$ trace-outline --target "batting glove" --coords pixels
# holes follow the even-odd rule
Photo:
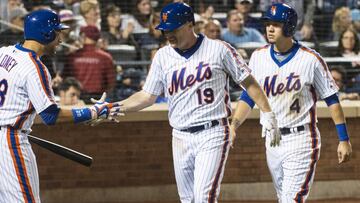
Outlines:
[[[106,97],[106,93],[104,92],[102,96],[99,100],[94,100],[96,99],[91,98],[91,100],[94,104],[90,109],[92,113],[92,120],[86,124],[88,124],[92,126],[94,126],[99,124],[107,120],[107,119],[112,121],[119,122],[119,121],[111,116],[109,116],[110,114],[110,109],[118,105],[117,103],[111,103],[105,102]]]
[[[278,146],[280,145],[281,135],[278,127],[276,118],[274,113],[272,112],[266,112],[262,114],[260,121],[263,127],[262,130],[262,137],[269,137],[271,142],[270,141],[270,146],[273,147]]]

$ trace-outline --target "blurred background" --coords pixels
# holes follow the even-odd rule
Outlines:
[[[23,42],[22,28],[24,15],[34,10],[46,8],[55,10],[60,16],[62,22],[72,28],[63,33],[63,45],[58,47],[56,56],[44,56],[41,60],[46,64],[53,78],[52,84],[58,103],[63,106],[89,104],[91,97],[100,97],[102,92],[108,92],[110,102],[124,99],[142,88],[151,63],[152,58],[158,49],[167,44],[161,33],[153,28],[160,22],[159,13],[162,7],[173,1],[169,0],[136,0],[130,1],[110,0],[0,0],[0,47]],[[95,128],[83,127],[76,128],[66,123],[52,130],[40,124],[34,126],[34,132],[43,137],[51,139],[94,155],[96,161],[91,169],[84,168],[50,154],[34,146],[38,159],[42,193],[44,202],[145,202],[176,202],[177,196],[172,169],[171,150],[171,131],[166,117],[167,109],[161,106],[124,119],[124,124],[115,126],[110,124]],[[259,19],[272,2],[285,2],[295,8],[299,16],[297,30],[294,38],[304,45],[314,49],[323,56],[340,90],[340,99],[345,102],[349,100],[359,101],[360,85],[360,1],[356,0],[192,0],[186,1],[195,11],[195,31],[213,39],[222,39],[233,45],[244,59],[248,60],[254,50],[265,45],[264,27]],[[238,145],[230,156],[225,174],[221,199],[226,202],[258,200],[269,200],[274,203],[274,195],[269,174],[266,167],[263,143],[259,138],[258,114],[254,113],[252,119],[245,124],[240,133],[248,134],[249,139],[245,140],[240,139]],[[336,136],[329,116],[325,112],[318,123],[324,137],[322,156],[313,192],[313,199],[337,199],[338,203],[350,199],[354,202],[360,202],[355,198],[360,198],[360,162],[355,151],[353,162],[341,168],[336,165]],[[345,110],[353,136],[358,132],[359,103],[349,103]],[[242,90],[238,85],[231,81],[230,86],[231,101],[236,101]],[[166,103],[166,98],[160,97],[156,103]],[[354,136],[353,143],[355,150],[359,139]],[[231,38],[228,34],[235,34],[238,38]]]

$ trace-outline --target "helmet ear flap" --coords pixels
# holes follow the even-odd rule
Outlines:
[[[44,41],[46,41],[48,43],[52,42],[55,38],[55,33],[54,29],[49,28],[47,29],[42,30],[42,32],[41,33],[44,39]]]

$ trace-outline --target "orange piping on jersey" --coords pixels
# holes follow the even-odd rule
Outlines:
[[[222,123],[224,126],[224,135],[225,133],[224,140],[224,144],[222,152],[221,159],[214,181],[211,188],[209,192],[208,199],[208,203],[214,203],[215,201],[216,195],[216,191],[218,186],[221,173],[223,170],[224,163],[226,160],[226,156],[227,148],[229,144],[229,127],[226,121],[227,121],[225,117],[222,122]]]
[[[49,83],[49,81],[47,77],[47,73],[46,68],[43,68],[45,81],[43,81],[43,79],[41,75],[40,68],[39,66],[32,55],[32,53],[29,53],[30,58],[35,66],[37,70],[38,74],[38,75],[40,79],[41,84],[45,93],[49,99],[50,101],[54,103],[53,99],[47,90],[45,86],[45,84],[51,85]],[[40,62],[43,66],[44,67],[45,67],[41,61]],[[51,87],[49,85],[49,91]]]
[[[30,195],[30,199],[31,203],[35,203],[35,202],[31,186],[29,183],[29,179],[28,177],[23,155],[22,154],[18,136],[19,136],[17,130],[14,129],[8,126],[7,131],[7,139],[9,148],[12,158],[20,186],[24,199],[26,203],[29,203],[28,195]],[[13,134],[15,141],[14,145],[16,146],[16,150],[17,150],[20,161],[20,166],[18,164],[16,160],[16,156],[13,147],[11,139],[11,131],[13,131]],[[25,181],[24,183],[19,170],[20,167],[23,169],[23,173]],[[28,189],[28,194],[25,190],[25,185]]]
[[[232,54],[233,57],[237,63],[240,67],[244,67],[250,74],[251,72],[251,71],[248,67],[246,63],[241,63],[238,58],[238,56],[237,58],[238,54],[234,48],[230,47],[231,46],[227,43],[223,41],[219,40],[217,40],[224,44],[227,49],[229,49]]]
[[[302,50],[311,54],[317,58],[318,60],[322,65],[327,75],[327,77],[329,77],[328,72],[329,74],[329,69],[327,65],[323,59],[317,54],[305,47],[301,46],[301,50]],[[332,78],[331,76],[330,78]]]
[[[270,45],[268,44],[262,47],[257,48],[253,51],[258,51],[267,49]]]
[[[314,102],[314,104],[310,110],[310,133],[312,141],[312,145],[311,162],[309,166],[310,169],[307,174],[306,177],[305,181],[301,187],[301,191],[298,192],[294,200],[298,203],[303,203],[303,196],[307,195],[309,191],[309,183],[313,177],[315,172],[315,166],[318,159],[319,148],[318,147],[318,136],[316,130],[316,96],[315,89],[311,86],[311,91]]]
[[[24,112],[19,115],[16,120],[15,124],[13,125],[15,129],[21,129],[24,123],[28,117],[32,112],[34,110],[32,105],[31,102],[29,102],[28,109]]]

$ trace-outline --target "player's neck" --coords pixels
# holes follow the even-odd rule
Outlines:
[[[292,39],[286,39],[284,40],[283,40],[280,42],[275,43],[274,50],[277,52],[284,53],[291,49],[293,45],[293,43]]]
[[[34,51],[38,56],[42,56],[44,53],[43,45],[42,45],[39,43],[35,41],[31,40],[26,40],[23,44],[22,46],[27,49]]]
[[[193,32],[194,33],[190,34],[188,39],[190,39],[183,45],[185,46],[179,47],[180,50],[185,51],[189,49],[195,45],[197,40],[197,35]]]

